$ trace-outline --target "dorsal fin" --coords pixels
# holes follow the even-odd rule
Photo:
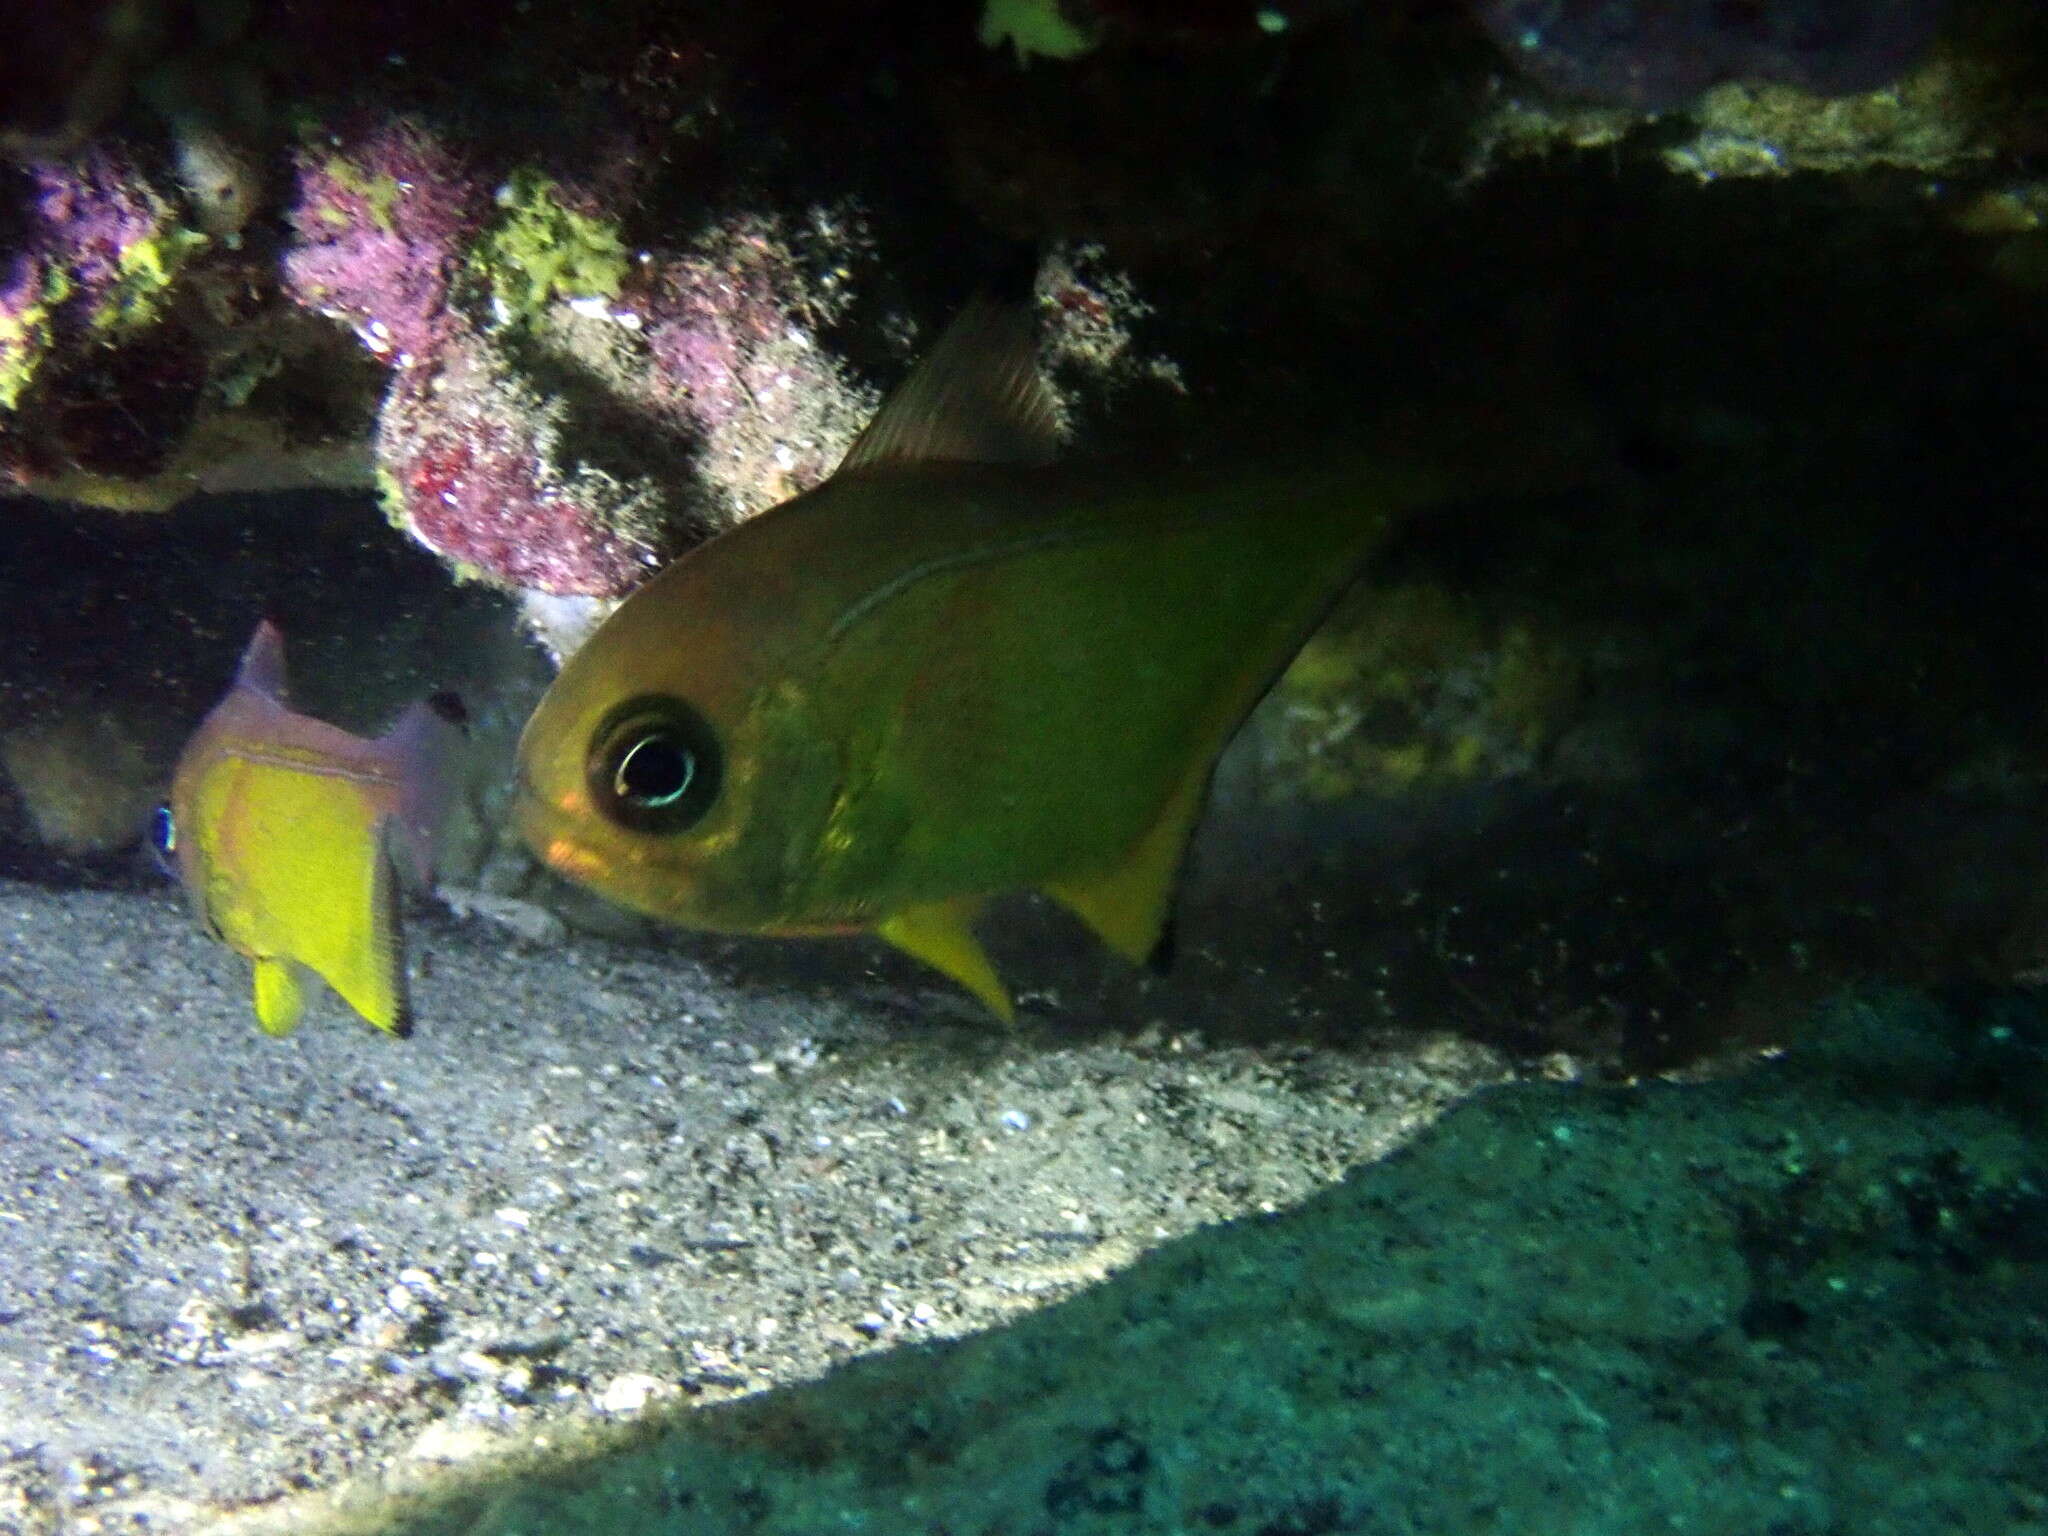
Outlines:
[[[240,662],[236,682],[237,686],[251,689],[280,704],[285,701],[286,689],[283,637],[277,625],[266,617],[259,624]]]
[[[978,298],[968,304],[885,403],[839,466],[839,472],[882,465],[932,462],[1043,465],[1055,458],[1060,435],[1060,408],[1037,366],[1037,329],[1029,309]]]

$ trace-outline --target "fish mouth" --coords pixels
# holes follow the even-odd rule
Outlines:
[[[511,811],[512,822],[532,853],[544,867],[613,907],[661,922],[677,921],[661,902],[644,890],[631,850],[605,847],[577,833],[593,813],[574,795],[555,799],[537,791],[521,777],[515,788]]]

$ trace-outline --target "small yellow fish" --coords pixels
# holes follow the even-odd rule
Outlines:
[[[267,620],[254,632],[231,690],[203,721],[180,757],[168,806],[159,810],[153,836],[160,852],[170,857],[202,923],[212,935],[254,962],[254,1007],[261,1028],[270,1035],[286,1035],[301,1017],[306,970],[319,975],[371,1025],[401,1035],[410,1026],[395,888],[394,854],[423,889],[432,883],[432,842],[446,803],[446,759],[461,736],[461,706],[448,694],[414,704],[382,738],[367,740],[286,707],[283,637]]]
[[[1013,1004],[971,928],[988,897],[1035,888],[1070,908],[1114,950],[1141,963],[1162,937],[1182,856],[1219,751],[1401,513],[1440,494],[1432,480],[1352,464],[1305,476],[1245,475],[1235,480],[1093,475],[1051,467],[1057,409],[1036,368],[1033,329],[1023,314],[979,303],[965,312],[885,406],[832,479],[692,551],[631,596],[566,665],[527,724],[520,744],[517,818],[544,862],[612,900],[682,926],[783,936],[869,930],[958,981],[1006,1021]]]

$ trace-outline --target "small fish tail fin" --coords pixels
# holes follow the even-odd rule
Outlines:
[[[317,973],[364,1019],[385,1032],[402,1036],[410,1033],[411,1013],[395,869],[391,855],[401,836],[394,823],[386,822],[383,834],[371,842],[346,873],[351,921],[318,935],[317,956],[307,955]]]
[[[393,832],[393,853],[423,890],[433,886],[436,839],[457,794],[460,752],[467,738],[467,712],[457,694],[441,691],[410,706],[378,742],[396,767],[401,790]]]

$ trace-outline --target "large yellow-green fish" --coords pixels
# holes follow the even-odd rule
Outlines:
[[[1351,466],[1321,474],[1216,481],[1093,475],[1052,467],[1056,408],[1037,370],[1031,325],[1018,312],[974,305],[888,402],[832,479],[692,551],[631,596],[567,664],[527,724],[519,751],[521,830],[547,864],[617,902],[683,926],[780,936],[869,930],[955,979],[1007,1020],[1012,1002],[971,929],[988,897],[1037,888],[1072,909],[1115,951],[1142,962],[1162,936],[1180,862],[1218,752],[1399,514],[1436,492],[1424,479]]]
[[[414,704],[380,739],[365,739],[286,707],[282,635],[267,620],[255,631],[232,688],[195,731],[176,768],[169,806],[159,812],[155,836],[159,850],[169,855],[206,930],[254,963],[254,1007],[261,1029],[274,1036],[289,1033],[302,1013],[306,972],[321,976],[355,1011],[380,1029],[402,1034],[410,1023],[398,916],[397,865],[423,888],[432,882],[434,832],[446,805],[447,758],[460,738],[460,708],[448,694]]]

